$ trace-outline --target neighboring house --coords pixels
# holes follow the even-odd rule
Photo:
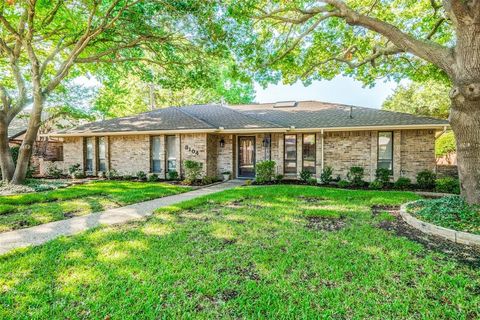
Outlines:
[[[31,161],[31,167],[34,168],[34,173],[39,174],[43,174],[48,166],[52,163],[63,161],[63,147],[62,142],[57,139],[39,136],[34,146]],[[28,125],[28,114],[22,114],[11,121],[8,129],[9,143],[10,147],[18,147],[22,144]]]
[[[64,156],[65,168],[78,162],[88,174],[96,174],[100,171],[116,170],[121,174],[134,174],[139,171],[155,173],[164,178],[169,169],[184,173],[183,163],[186,159],[202,162],[204,174],[210,176],[219,176],[222,172],[230,171],[233,177],[250,178],[255,177],[255,165],[260,161],[270,159],[276,161],[277,173],[289,178],[297,178],[302,170],[309,170],[318,178],[325,166],[333,167],[334,176],[345,178],[352,165],[365,168],[365,180],[373,180],[378,167],[392,169],[394,180],[403,175],[414,180],[419,170],[435,170],[435,136],[448,126],[447,121],[401,113],[368,108],[310,101],[230,106],[214,105],[199,105],[165,108],[133,116],[92,123],[53,134],[64,139]]]

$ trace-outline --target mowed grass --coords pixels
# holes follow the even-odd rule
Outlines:
[[[9,196],[0,196],[0,232],[29,227],[50,222],[87,214],[104,210],[179,193],[191,190],[188,188],[162,183],[132,182],[122,181],[99,181],[56,190]]]
[[[380,220],[391,219],[386,213],[373,217],[370,208],[373,204],[394,205],[417,199],[413,193],[341,190],[304,186],[269,186],[240,188],[189,201],[176,206],[162,209],[145,222],[138,222],[122,226],[100,228],[72,237],[61,238],[40,247],[21,250],[0,258],[0,318],[72,319],[249,318],[296,319],[406,319],[472,319],[480,317],[480,276],[478,270],[455,262],[418,244],[377,227]],[[330,224],[337,225],[339,229],[321,228]]]

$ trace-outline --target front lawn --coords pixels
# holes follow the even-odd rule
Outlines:
[[[108,209],[166,196],[188,191],[188,188],[162,183],[132,182],[119,181],[99,181],[56,190],[10,196],[0,196],[0,232],[29,227],[54,221],[61,220],[75,216],[83,215]]]
[[[240,188],[189,201],[173,207],[161,209],[145,222],[137,222],[122,226],[102,227],[76,236],[60,238],[40,247],[20,250],[0,258],[0,318],[140,319],[179,318],[269,318],[402,319],[409,318],[442,319],[472,319],[480,317],[480,275],[478,270],[450,259],[442,254],[431,251],[419,244],[379,228],[380,223],[393,219],[386,213],[372,214],[371,205],[396,205],[417,199],[415,194],[402,192],[356,191],[303,186],[269,186]]]

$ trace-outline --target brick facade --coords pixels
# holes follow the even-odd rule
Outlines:
[[[340,132],[324,132],[323,139],[321,132],[316,132],[316,177],[320,176],[322,168],[328,166],[332,167],[334,178],[338,175],[344,180],[351,166],[362,166],[365,171],[365,180],[370,181],[374,179],[377,165],[377,147],[378,131],[344,131]],[[183,174],[183,161],[188,160],[200,161],[203,165],[203,175],[220,176],[222,172],[230,171],[235,178],[238,164],[237,155],[237,140],[239,135],[231,134],[216,134],[199,133],[195,134],[176,134],[177,151],[176,158],[178,171]],[[431,130],[395,130],[393,136],[394,180],[402,175],[410,178],[415,182],[415,177],[418,172],[425,169],[435,170],[435,157],[434,150],[435,132]],[[150,135],[131,135],[129,136],[111,136],[106,138],[107,152],[107,169],[116,169],[121,175],[135,174],[139,171],[150,172]],[[277,174],[283,174],[284,160],[284,133],[258,134],[241,134],[247,136],[255,136],[257,162],[270,158],[277,163]],[[84,139],[77,137],[73,138],[69,137],[64,139],[64,168],[66,169],[71,165],[78,163],[84,166]],[[161,155],[162,171],[159,176],[165,179],[166,157],[166,135],[160,135],[161,139],[160,148]],[[297,139],[297,178],[302,168],[302,147],[303,133],[296,133]],[[270,135],[270,150],[264,147],[263,140]],[[222,147],[220,142],[223,138],[224,143]],[[93,165],[96,171],[96,160]],[[322,153],[322,140],[324,148]],[[97,150],[95,146],[95,158]]]

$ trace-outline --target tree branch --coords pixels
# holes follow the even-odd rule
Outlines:
[[[444,18],[440,18],[436,23],[431,31],[427,36],[426,38],[427,40],[431,40],[431,39],[436,33],[439,30],[440,26],[447,20]]]

